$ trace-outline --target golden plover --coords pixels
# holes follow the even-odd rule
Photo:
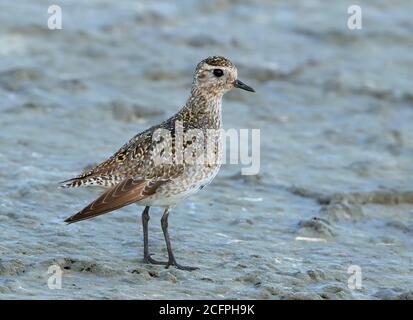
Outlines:
[[[168,218],[171,208],[181,201],[210,183],[219,170],[222,156],[222,136],[218,133],[211,136],[211,132],[218,132],[222,127],[221,105],[223,94],[234,87],[254,92],[252,88],[237,79],[237,69],[231,61],[223,57],[213,56],[201,61],[196,67],[190,96],[183,108],[171,118],[136,135],[111,157],[94,168],[83,173],[75,178],[62,182],[62,187],[101,186],[109,188],[102,195],[79,212],[65,220],[68,224],[92,218],[134,203],[145,206],[142,215],[144,250],[144,260],[148,263],[172,266],[185,270],[193,270],[198,268],[181,265],[177,263],[173,253],[168,232]],[[149,253],[148,236],[149,206],[156,206],[164,208],[161,224],[168,252],[168,261],[164,262],[153,259]],[[213,155],[214,161],[197,161],[204,152]],[[158,133],[169,133],[170,139],[166,136]]]

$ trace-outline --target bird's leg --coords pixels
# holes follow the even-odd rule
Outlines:
[[[144,240],[144,258],[145,262],[152,264],[164,265],[168,265],[168,262],[156,261],[158,260],[153,259],[149,253],[148,229],[148,223],[150,218],[149,213],[149,206],[146,206],[142,213],[143,236]]]
[[[172,265],[181,270],[185,270],[190,271],[198,269],[200,269],[196,267],[186,266],[181,265],[177,263],[173,254],[173,253],[169,236],[168,231],[168,224],[169,208],[166,208],[163,215],[161,219],[161,224],[164,235],[168,253],[168,261],[167,268],[171,265]]]

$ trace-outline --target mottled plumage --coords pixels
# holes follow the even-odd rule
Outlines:
[[[160,206],[166,208],[162,224],[167,243],[169,259],[167,265],[173,264],[179,268],[187,268],[177,264],[170,249],[169,238],[167,234],[167,220],[169,208],[185,198],[201,189],[212,180],[219,170],[222,153],[221,138],[219,134],[212,135],[211,142],[212,148],[207,150],[206,137],[211,138],[211,129],[216,130],[222,129],[221,102],[224,93],[235,86],[250,91],[254,91],[237,79],[237,69],[227,58],[214,56],[201,61],[196,67],[191,94],[184,107],[177,113],[169,119],[138,134],[130,140],[111,157],[94,168],[83,173],[75,178],[63,182],[62,187],[75,187],[96,185],[110,188],[105,193],[78,213],[68,218],[66,222],[71,223],[95,217],[133,203],[147,206],[143,214],[144,236],[149,218],[149,206]],[[178,157],[182,151],[195,154],[200,150],[215,160],[207,163],[187,163]],[[161,130],[170,133],[171,139],[155,136]],[[145,261],[156,263],[147,252],[147,238],[145,244]],[[183,144],[183,149],[178,148]]]

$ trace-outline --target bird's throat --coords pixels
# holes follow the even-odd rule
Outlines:
[[[191,90],[191,95],[182,111],[186,119],[192,119],[188,123],[189,127],[193,128],[212,129],[218,129],[222,128],[222,102],[223,92],[205,92],[196,88]]]

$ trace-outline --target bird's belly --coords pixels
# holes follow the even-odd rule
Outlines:
[[[155,194],[139,201],[138,204],[148,206],[160,206],[162,207],[173,206],[188,197],[196,193],[211,182],[218,172],[220,167],[218,164],[213,167],[205,167],[205,169],[193,168],[188,168],[183,175],[160,186],[157,190]]]

